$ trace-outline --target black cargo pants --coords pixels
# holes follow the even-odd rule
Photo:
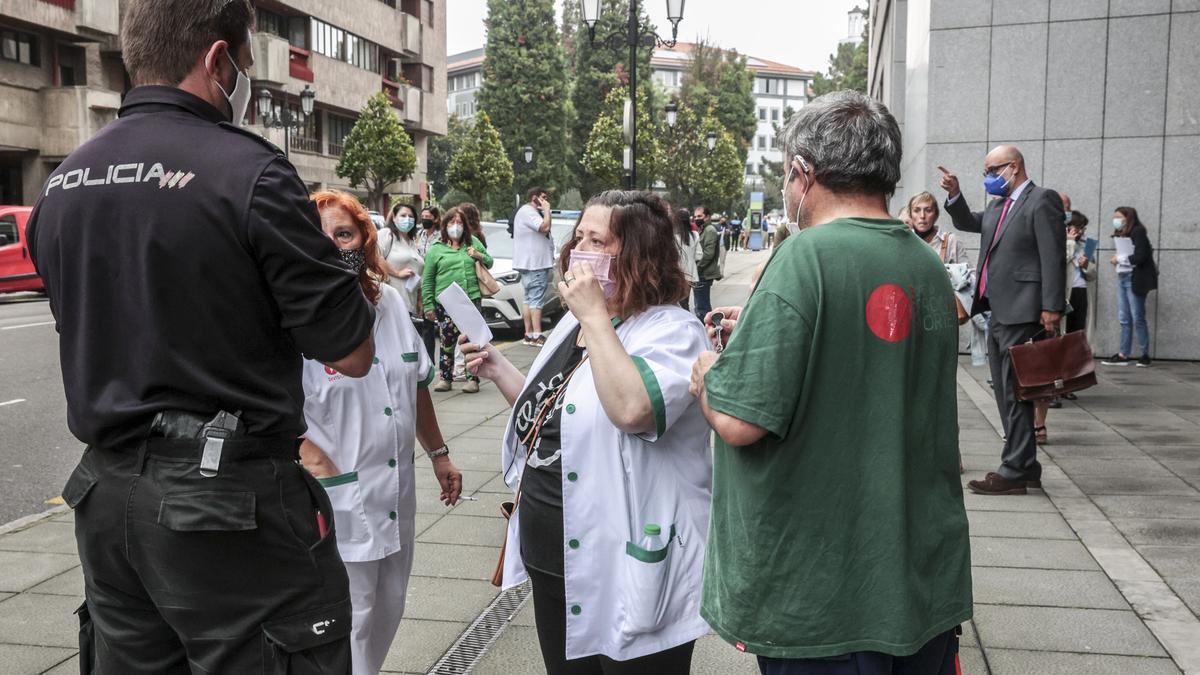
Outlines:
[[[350,673],[351,612],[347,576],[336,547],[330,504],[322,488],[295,461],[280,457],[238,459],[228,443],[217,477],[207,478],[199,474],[200,441],[154,439],[129,450],[87,450],[62,493],[75,512],[76,534],[85,582],[86,604],[80,608],[81,672],[125,675],[132,673]],[[316,518],[317,508],[325,515],[330,530],[321,538]],[[233,450],[251,448],[244,456],[253,458],[253,439],[232,443]]]

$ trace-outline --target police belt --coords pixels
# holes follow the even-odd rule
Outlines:
[[[267,459],[298,460],[300,439],[292,437],[251,437],[245,435],[245,429],[237,415],[221,411],[212,420],[187,411],[170,410],[157,413],[146,441],[146,452],[154,457],[200,464],[201,475],[216,476],[220,463]]]

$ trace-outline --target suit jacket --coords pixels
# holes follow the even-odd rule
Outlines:
[[[1134,248],[1134,252],[1130,257],[1129,262],[1133,267],[1131,283],[1133,292],[1137,295],[1144,296],[1153,290],[1157,289],[1158,273],[1153,257],[1153,248],[1149,239],[1147,230],[1142,224],[1138,224],[1133,227],[1130,235]]]
[[[1057,193],[1029,183],[1011,206],[998,237],[993,241],[1005,199],[995,199],[981,212],[972,212],[963,195],[944,206],[957,229],[981,234],[981,246],[977,274],[980,280],[976,286],[972,314],[990,309],[995,322],[1008,325],[1040,322],[1041,311],[1064,312],[1066,294],[1063,264],[1066,253],[1066,235],[1063,205]],[[988,260],[987,298],[980,298],[984,260]]]

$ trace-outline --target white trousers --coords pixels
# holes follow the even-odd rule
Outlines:
[[[409,542],[400,551],[380,560],[365,562],[346,562],[352,606],[352,630],[351,639],[353,675],[377,675],[382,667],[398,629],[405,607],[406,592],[413,563],[413,543]]]

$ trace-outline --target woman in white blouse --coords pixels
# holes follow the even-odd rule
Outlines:
[[[401,203],[393,206],[384,228],[379,231],[379,250],[387,265],[388,283],[399,292],[405,302],[415,327],[428,354],[432,359],[435,353],[436,325],[425,320],[421,310],[421,279],[424,272],[424,252],[419,249],[418,235],[420,230],[413,205]]]
[[[347,193],[326,191],[313,194],[326,234],[335,242],[347,266],[357,274],[364,294],[377,308],[373,334],[376,356],[365,378],[346,378],[316,361],[305,360],[303,374],[307,430],[300,449],[301,462],[326,489],[333,507],[335,536],[348,573],[352,606],[352,671],[357,675],[380,671],[403,614],[407,585],[413,562],[415,508],[413,442],[419,439],[431,461],[444,504],[456,504],[461,490],[461,475],[449,459],[427,387],[433,376],[432,362],[421,344],[399,292],[384,282],[388,275],[377,249],[376,232],[363,205]]]

